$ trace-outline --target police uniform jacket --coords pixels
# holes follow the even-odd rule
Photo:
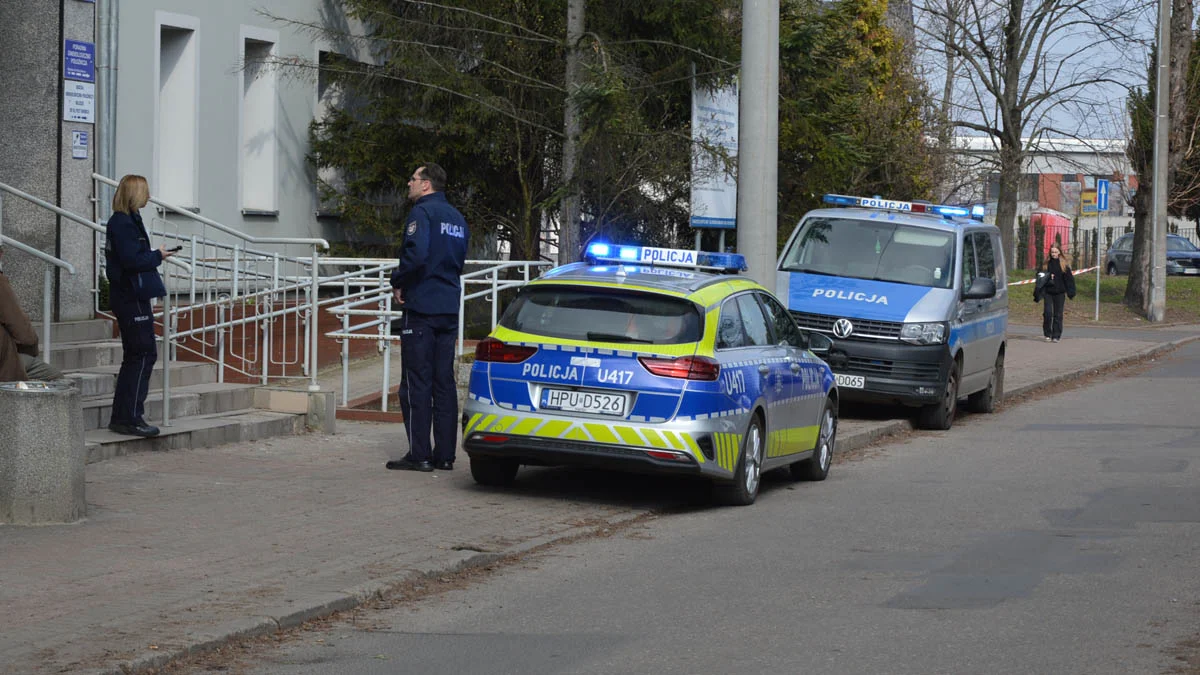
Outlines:
[[[165,288],[157,269],[163,262],[162,253],[151,247],[149,236],[139,213],[129,214],[117,211],[112,214],[107,224],[106,263],[106,273],[112,289],[118,292],[136,295],[140,299],[165,296]]]
[[[461,283],[460,278],[466,257],[468,233],[466,221],[458,210],[449,204],[442,192],[434,192],[417,199],[406,221],[404,242],[398,266],[391,275],[391,286],[403,290],[404,310],[422,314],[457,314],[459,309]]]

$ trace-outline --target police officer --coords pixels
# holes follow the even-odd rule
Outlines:
[[[166,295],[165,287],[157,268],[178,249],[151,248],[149,236],[138,210],[149,202],[149,189],[145,177],[130,174],[122,178],[114,196],[106,236],[106,271],[110,286],[110,305],[119,325],[123,356],[114,394],[109,429],[120,434],[148,437],[159,435],[159,429],[144,420],[144,405],[154,364],[158,359],[151,299]]]
[[[446,173],[438,164],[426,163],[418,168],[408,181],[409,198],[415,202],[405,225],[405,237],[399,263],[391,278],[395,301],[404,311],[400,329],[401,339],[402,371],[399,398],[409,444],[409,452],[403,459],[386,462],[387,469],[420,471],[451,470],[455,459],[457,436],[457,395],[454,371],[455,345],[459,321],[460,279],[467,252],[468,229],[464,217],[444,197]],[[430,444],[431,428],[433,437],[432,449]]]

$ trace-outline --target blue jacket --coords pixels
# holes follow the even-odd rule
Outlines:
[[[405,224],[405,237],[398,266],[391,275],[391,286],[403,290],[403,309],[422,314],[458,314],[461,284],[460,278],[466,257],[468,236],[468,227],[461,213],[448,203],[443,193],[435,192],[417,199]]]
[[[149,237],[139,213],[114,212],[108,220],[105,252],[106,256],[106,273],[112,289],[119,293],[132,293],[142,299],[166,295],[163,282],[157,271],[163,260],[161,253],[150,245]]]

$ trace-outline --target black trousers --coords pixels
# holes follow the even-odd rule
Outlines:
[[[1063,330],[1063,319],[1066,296],[1064,293],[1046,293],[1043,299],[1043,332],[1045,337],[1056,339],[1061,338]]]
[[[116,316],[122,341],[123,357],[117,378],[110,423],[131,425],[144,424],[144,403],[148,392],[151,375],[157,359],[157,350],[152,309],[149,301],[139,300],[129,292],[120,291],[114,288],[110,300],[113,312]]]
[[[399,394],[399,403],[404,419],[409,447],[409,456],[414,461],[454,461],[457,443],[458,411],[457,389],[454,369],[455,347],[459,318],[457,314],[429,315],[406,311],[402,319],[401,338],[402,372]]]

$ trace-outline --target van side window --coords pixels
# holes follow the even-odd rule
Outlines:
[[[722,305],[719,313],[716,345],[716,349],[725,349],[742,347],[747,344],[744,333],[741,315],[735,299],[731,298],[726,300]]]
[[[962,274],[963,283],[962,286],[963,292],[970,287],[977,275],[976,270],[975,240],[973,236],[968,235],[963,237],[963,251]]]
[[[978,232],[971,235],[975,242],[975,250],[978,265],[976,271],[979,276],[997,280],[997,267],[991,239],[987,233],[982,232]]]
[[[769,334],[765,316],[759,304],[752,294],[746,293],[735,298],[741,313],[743,327],[747,340],[747,345],[760,346],[765,346],[769,344]]]

